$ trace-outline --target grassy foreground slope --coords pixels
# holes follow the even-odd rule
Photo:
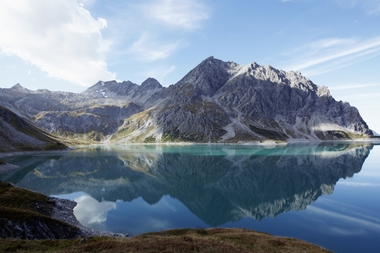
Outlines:
[[[55,239],[43,240],[28,240],[9,238],[4,238],[4,235],[0,236],[0,252],[60,252],[64,253],[69,252],[309,252],[331,252],[313,244],[308,243],[292,238],[277,237],[264,233],[257,232],[244,229],[231,229],[216,228],[212,229],[186,229],[172,230],[145,234],[131,238],[96,237],[82,238],[78,237],[70,240]],[[34,224],[45,222],[52,224],[53,228],[58,224],[61,229],[60,233],[72,236],[78,233],[76,228],[70,225],[57,220],[52,219],[49,215],[51,209],[48,197],[34,192],[12,186],[11,184],[0,181],[0,222],[8,222],[10,219],[13,223],[22,222],[30,222]],[[2,228],[5,224],[0,224]]]
[[[310,253],[315,252],[332,252],[314,245],[296,239],[275,237],[268,234],[256,232],[244,229],[228,229],[216,228],[214,229],[183,229],[144,234],[133,238],[126,238],[120,239],[105,237],[92,237],[87,239],[63,240],[48,240],[32,241],[9,239],[0,239],[0,251],[5,252],[59,252],[63,253],[74,252],[286,252],[306,252]]]
[[[81,231],[76,227],[61,221],[51,218],[52,215],[54,203],[46,196],[20,188],[12,186],[11,184],[0,181],[0,237],[7,237],[29,239],[40,239],[44,238],[55,239],[74,239],[81,235]],[[3,252],[0,248],[0,252]]]

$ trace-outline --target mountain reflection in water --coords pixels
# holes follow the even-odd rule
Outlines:
[[[249,216],[259,220],[269,216],[273,217],[287,211],[304,209],[323,194],[331,194],[337,181],[341,178],[351,177],[359,171],[373,146],[364,144],[322,144],[314,146],[305,145],[265,148],[240,145],[149,146],[112,147],[104,148],[82,149],[65,154],[45,155],[30,155],[8,158],[7,162],[19,165],[23,168],[16,172],[0,175],[1,180],[10,181],[20,186],[48,195],[58,195],[84,192],[99,201],[115,202],[119,200],[129,202],[140,197],[149,204],[156,204],[164,195],[169,195],[183,203],[190,211],[211,226],[218,226],[229,221],[236,221]]]

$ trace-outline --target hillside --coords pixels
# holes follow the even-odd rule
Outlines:
[[[11,111],[1,106],[0,107],[0,152],[28,151],[47,150],[58,150],[68,148],[59,142],[50,134],[37,127],[31,123],[23,119]]]

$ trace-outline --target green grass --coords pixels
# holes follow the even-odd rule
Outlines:
[[[18,213],[23,214],[37,215],[39,214],[35,209],[36,203],[41,203],[45,207],[49,205],[48,197],[37,193],[20,188],[14,187],[9,183],[4,182],[0,181],[0,208],[1,216],[5,218],[11,218],[16,216],[19,218],[21,218]],[[16,212],[9,217],[4,214],[4,210],[10,210],[12,209],[17,210],[18,208],[19,212]],[[51,212],[51,208],[44,210],[48,213]]]
[[[144,139],[144,143],[155,143],[156,142],[156,138],[152,135],[152,136],[147,137]]]
[[[249,125],[249,128],[254,132],[258,134],[267,138],[267,139],[276,140],[286,140],[287,136],[283,133],[267,129],[264,129],[256,127],[252,125]]]
[[[349,135],[345,132],[343,131],[336,130],[334,131],[327,131],[327,134],[337,138],[340,139],[351,139]]]

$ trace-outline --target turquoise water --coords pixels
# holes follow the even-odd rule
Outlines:
[[[291,145],[280,147],[263,147],[243,145],[212,145],[101,147],[77,150],[68,153],[38,154],[8,157],[4,161],[21,166],[20,170],[0,175],[0,180],[12,182],[20,186],[49,195],[75,200],[79,203],[73,212],[83,225],[100,230],[136,235],[147,232],[174,228],[243,227],[282,236],[294,237],[314,243],[337,252],[380,252],[380,147],[366,144],[329,144],[316,145]]]

